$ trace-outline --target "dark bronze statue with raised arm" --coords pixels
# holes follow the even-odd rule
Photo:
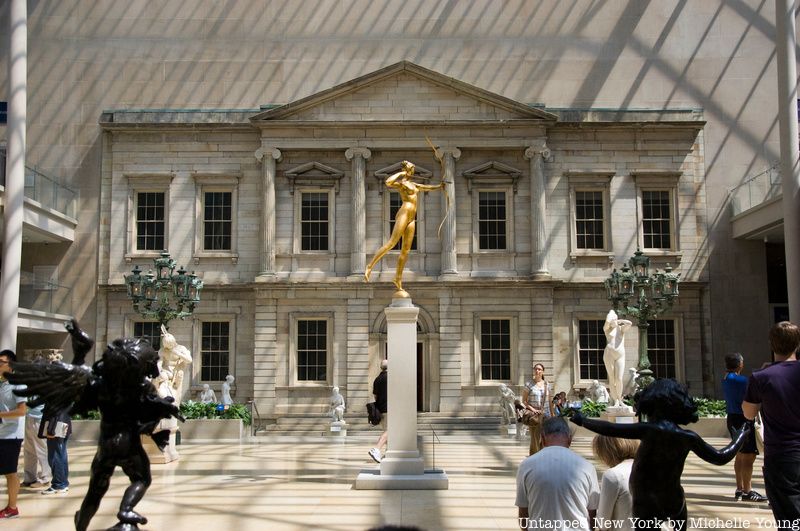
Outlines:
[[[19,395],[36,397],[29,402],[33,405],[45,404],[44,415],[50,416],[51,412],[68,411],[73,414],[99,409],[101,416],[100,435],[97,451],[91,466],[91,477],[88,491],[75,518],[76,531],[85,531],[109,487],[110,479],[116,467],[120,466],[131,482],[124,494],[117,517],[120,521],[108,531],[129,531],[138,529],[138,524],[147,524],[147,519],[135,512],[134,508],[144,495],[151,482],[150,463],[141,443],[140,434],[149,434],[161,448],[165,446],[169,431],[151,434],[159,420],[173,416],[183,420],[172,399],[159,397],[150,380],[158,375],[157,365],[158,355],[147,341],[130,338],[116,339],[107,347],[102,356],[91,368],[84,365],[85,356],[95,343],[74,320],[65,325],[71,336],[74,355],[73,364],[59,363],[44,364],[32,363],[14,363],[14,373],[6,373],[10,382],[27,386],[24,391],[16,391]]]
[[[573,413],[571,421],[601,435],[642,440],[634,461],[630,477],[630,489],[633,503],[632,512],[637,528],[651,527],[655,521],[673,521],[676,529],[686,529],[687,509],[683,490],[680,480],[687,455],[690,450],[703,460],[716,465],[724,465],[734,458],[750,427],[746,424],[730,444],[719,450],[706,443],[696,432],[679,427],[698,420],[697,408],[684,386],[672,379],[660,379],[636,395],[635,409],[641,421],[633,424],[618,424],[583,417],[579,412]]]

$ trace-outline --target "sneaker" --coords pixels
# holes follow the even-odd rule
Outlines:
[[[741,501],[744,495],[745,494],[743,490],[737,489],[736,488],[735,495],[735,501]]]
[[[377,463],[380,463],[382,458],[381,454],[378,448],[373,448],[368,451],[369,456]]]
[[[752,490],[746,493],[743,493],[741,500],[744,501],[754,501],[759,502],[768,501],[767,497],[762,495],[754,490]]]
[[[7,506],[0,512],[0,519],[8,519],[15,518],[19,517],[19,512],[18,508],[11,508]]]
[[[41,492],[42,495],[48,495],[68,492],[69,488],[70,487],[58,488],[54,488],[52,486]]]

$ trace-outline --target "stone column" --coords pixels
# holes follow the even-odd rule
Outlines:
[[[550,279],[550,274],[547,267],[547,218],[546,185],[544,170],[544,160],[550,156],[550,151],[543,139],[525,150],[524,157],[530,161],[531,195],[531,231],[532,237],[531,270],[533,279]]]
[[[366,162],[371,156],[370,149],[354,147],[346,150],[345,157],[352,162],[352,191],[351,252],[351,275],[360,276],[364,275],[366,264],[366,234],[365,182]]]
[[[444,172],[442,178],[445,183],[445,188],[442,200],[442,213],[446,216],[442,222],[442,231],[441,272],[444,275],[457,274],[456,229],[455,177],[455,162],[461,155],[461,151],[457,148],[439,148],[437,154],[443,162]]]
[[[780,144],[784,223],[784,232],[788,302],[790,319],[795,323],[800,322],[800,170],[798,163],[800,152],[798,145],[797,96],[798,98],[796,64],[796,35],[795,18],[796,2],[792,0],[776,0],[776,31],[778,82]]]
[[[262,245],[260,251],[260,268],[259,277],[275,277],[275,264],[276,204],[275,191],[276,161],[280,160],[282,155],[278,148],[263,146],[255,152],[255,156],[262,164],[262,202],[261,219]]]
[[[9,46],[8,87],[9,100],[8,105],[6,178],[4,196],[3,231],[2,248],[3,266],[0,274],[0,349],[8,349],[16,351],[17,339],[17,324],[20,290],[24,194],[26,139],[27,71],[27,0],[12,0],[10,4],[9,23],[10,42]]]

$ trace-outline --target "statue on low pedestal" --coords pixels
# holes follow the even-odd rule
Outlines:
[[[230,392],[233,384],[235,380],[234,376],[230,375],[230,374],[226,376],[225,380],[222,385],[222,404],[225,406],[229,406],[233,405],[233,401]]]
[[[210,403],[216,403],[217,399],[214,390],[210,388],[210,384],[203,384],[203,387],[200,393],[198,401],[205,404]]]
[[[165,326],[161,324],[161,349],[159,353],[158,370],[158,375],[152,382],[161,398],[172,398],[175,405],[180,406],[184,373],[184,368],[192,362],[191,353],[187,348],[179,344],[173,335],[167,331]],[[175,437],[178,427],[176,418],[161,420],[155,431],[165,430],[169,432],[169,443],[162,451],[165,462],[170,462],[179,458],[175,441]]]
[[[343,397],[339,391],[339,387],[333,386],[332,393],[329,401],[330,407],[330,413],[333,422],[344,423],[343,415],[345,410],[345,403]]]
[[[609,405],[615,407],[625,407],[622,400],[623,392],[623,383],[625,364],[625,354],[624,337],[625,333],[632,325],[631,321],[618,318],[616,313],[613,309],[608,312],[603,329],[607,340],[607,344],[604,351],[603,360],[607,371],[610,391],[610,398]]]
[[[515,424],[517,422],[515,405],[516,397],[512,389],[505,384],[500,384],[499,387],[500,396],[497,398],[501,407],[503,423],[508,425]]]
[[[608,404],[609,402],[609,394],[605,386],[597,380],[593,380],[591,385],[589,388],[589,396],[594,402]]]

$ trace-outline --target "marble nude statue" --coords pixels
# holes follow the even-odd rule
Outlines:
[[[500,396],[498,397],[499,403],[501,407],[503,423],[506,424],[516,424],[516,410],[515,406],[516,396],[512,389],[505,384],[500,384],[499,387]]]
[[[171,398],[176,406],[180,406],[182,391],[182,384],[184,377],[184,370],[192,361],[191,353],[187,348],[179,344],[173,334],[169,333],[163,324],[161,327],[161,348],[159,352],[158,375],[152,382],[161,398]],[[168,444],[162,449],[164,461],[170,462],[179,458],[175,438],[178,428],[177,419],[169,418],[161,421],[154,431],[164,430],[170,434]]]
[[[204,403],[216,403],[217,399],[214,390],[210,388],[210,384],[203,384],[202,389],[199,396],[199,402]]]
[[[345,403],[343,397],[339,391],[339,387],[333,386],[332,393],[329,401],[331,418],[335,422],[344,422],[343,416],[345,409]]]
[[[609,394],[605,386],[597,380],[593,380],[591,385],[589,388],[589,397],[595,402],[609,404]]]
[[[607,371],[609,384],[610,406],[624,406],[622,399],[623,393],[625,362],[625,354],[624,337],[626,332],[632,325],[631,321],[618,318],[616,313],[613,309],[608,312],[603,329],[607,340],[607,344],[604,351],[603,360]]]
[[[222,385],[222,404],[226,406],[233,405],[233,401],[231,395],[231,388],[235,380],[234,376],[230,375],[226,376],[225,380]]]

